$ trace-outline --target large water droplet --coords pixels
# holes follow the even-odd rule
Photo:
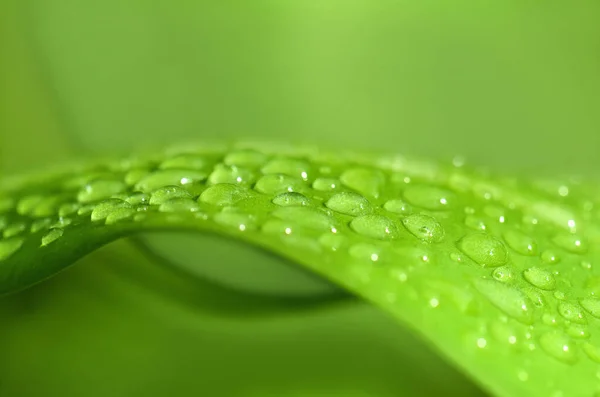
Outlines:
[[[325,203],[327,207],[334,211],[344,214],[354,216],[363,215],[371,212],[372,208],[368,200],[359,194],[352,192],[342,192],[334,195]]]
[[[476,289],[490,301],[495,306],[501,310],[506,314],[525,324],[533,324],[533,304],[525,294],[520,290],[509,285],[494,280],[486,279],[475,279],[473,283]]]
[[[329,191],[333,191],[339,188],[340,182],[340,181],[334,178],[326,178],[320,177],[315,180],[312,185],[313,189],[320,191],[328,192]]]
[[[445,210],[451,207],[454,200],[454,195],[449,191],[437,187],[422,185],[413,185],[406,188],[404,195],[405,199],[411,204],[429,210]]]
[[[317,210],[312,208],[300,207],[284,207],[276,209],[272,213],[272,215],[283,220],[292,221],[294,225],[305,227],[310,229],[323,230],[333,230],[333,219],[323,212]]]
[[[555,331],[544,333],[539,339],[539,343],[541,347],[547,354],[560,361],[565,363],[572,364],[577,361],[577,353],[575,344],[573,344],[568,336],[561,332]]]
[[[270,195],[280,194],[287,192],[292,192],[302,190],[305,185],[303,181],[299,179],[284,175],[278,175],[273,174],[269,175],[266,175],[260,178],[256,183],[254,187],[258,192]]]
[[[556,287],[556,282],[554,276],[549,272],[545,270],[536,267],[532,267],[524,271],[523,274],[524,278],[532,285],[543,290],[554,290]]]
[[[151,195],[149,202],[152,205],[159,205],[169,200],[177,198],[192,198],[191,194],[183,188],[176,186],[166,186],[158,189],[154,191]]]
[[[256,168],[263,164],[267,160],[267,156],[264,154],[254,150],[238,150],[230,153],[224,158],[224,163],[228,165],[243,166],[245,167]]]
[[[64,234],[64,230],[62,229],[51,229],[46,235],[42,237],[41,242],[41,246],[43,247],[48,245],[54,242],[60,238]]]
[[[294,192],[287,192],[279,195],[275,197],[272,201],[274,204],[285,207],[290,206],[305,206],[309,204],[309,201],[307,197],[300,193]]]
[[[587,245],[583,239],[579,236],[575,234],[559,234],[552,239],[553,243],[559,247],[567,251],[574,253],[585,253],[587,250]]]
[[[509,247],[519,253],[523,255],[537,255],[537,243],[531,237],[520,231],[516,230],[511,230],[504,233],[504,238]]]
[[[576,303],[568,302],[563,302],[558,303],[558,311],[561,316],[570,321],[581,324],[586,324],[587,322],[583,311],[580,306]]]
[[[14,239],[0,240],[0,261],[6,260],[10,257],[16,252],[20,249],[25,239],[17,238],[12,238]]]
[[[77,200],[82,203],[88,203],[101,200],[106,199],[118,193],[125,191],[126,187],[125,183],[117,180],[99,180],[88,183],[77,195]]]
[[[582,307],[594,317],[599,318],[600,320],[600,298],[592,297],[588,297],[580,300],[580,303]]]
[[[135,186],[135,190],[150,193],[153,191],[165,186],[187,185],[201,182],[207,178],[208,174],[204,171],[186,170],[160,170],[150,174],[141,179]]]
[[[490,235],[482,233],[474,233],[463,237],[458,243],[458,248],[470,258],[480,265],[488,267],[496,267],[505,264],[508,260],[508,253],[506,248],[501,241]]]
[[[379,197],[381,187],[384,181],[383,175],[377,171],[364,168],[355,168],[346,171],[341,175],[340,179],[343,184],[352,189],[365,196],[377,198]]]
[[[174,198],[166,201],[161,204],[159,208],[159,212],[177,212],[181,213],[190,212],[197,212],[200,208],[198,204],[193,200],[189,198]]]
[[[230,206],[250,196],[247,189],[231,184],[220,184],[209,187],[199,196],[199,201],[212,205],[219,206]]]
[[[414,214],[403,219],[402,223],[408,231],[416,237],[426,242],[432,243],[441,241],[444,236],[444,230],[440,223],[432,217],[424,214]]]
[[[106,219],[108,216],[116,210],[122,208],[132,208],[130,204],[122,200],[118,199],[109,199],[96,205],[91,214],[91,221],[98,221]]]
[[[390,200],[385,203],[383,207],[385,210],[398,214],[407,215],[411,213],[412,211],[412,207],[407,203],[402,200],[394,199],[395,200]]]
[[[398,238],[398,231],[396,226],[392,220],[384,216],[378,215],[365,215],[354,219],[351,221],[350,226],[354,231],[364,236],[382,240]]]
[[[229,166],[221,164],[217,164],[213,171],[208,178],[208,182],[213,185],[225,183],[230,184],[250,184],[254,182],[255,178],[254,173],[246,169],[240,168],[236,166]]]
[[[309,176],[309,167],[308,163],[302,160],[293,159],[285,158],[277,158],[268,162],[261,170],[265,174],[282,174],[287,175],[293,177],[300,178],[303,180],[307,180]]]

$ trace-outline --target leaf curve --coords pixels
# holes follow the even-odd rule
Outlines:
[[[600,299],[600,278],[594,265],[598,252],[598,214],[594,209],[595,190],[579,181],[533,183],[495,176],[456,165],[442,165],[395,156],[390,157],[352,153],[331,154],[311,148],[288,148],[240,143],[229,147],[187,147],[90,166],[19,182],[4,182],[0,199],[0,293],[12,292],[43,280],[99,246],[123,236],[146,230],[194,230],[234,237],[287,257],[387,310],[417,332],[489,390],[500,396],[591,396],[600,390],[598,367],[600,360]]]

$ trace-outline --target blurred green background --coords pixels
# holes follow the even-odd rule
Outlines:
[[[205,140],[276,140],[336,147],[378,149],[447,160],[460,153],[472,163],[521,174],[583,174],[596,179],[600,165],[600,1],[531,0],[481,1],[354,0],[160,1],[134,0],[4,0],[0,5],[0,175],[10,175],[93,154],[121,153],[178,141]],[[0,396],[160,396],[176,390],[178,395],[399,396],[421,386],[438,390],[462,390],[462,395],[479,395],[477,390],[385,316],[357,302],[326,304],[321,308],[266,309],[260,316],[240,319],[241,313],[221,312],[218,295],[189,296],[180,290],[197,290],[193,280],[183,280],[128,241],[109,246],[48,283],[0,302]],[[244,265],[245,250],[222,250],[226,266]],[[199,238],[200,252],[213,246]],[[427,381],[433,374],[440,380],[439,388]],[[295,284],[294,274],[279,282]],[[245,298],[229,305],[244,307]],[[214,307],[208,314],[198,307]]]

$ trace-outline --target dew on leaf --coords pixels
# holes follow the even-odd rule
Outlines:
[[[63,217],[74,214],[78,211],[81,206],[79,203],[68,203],[61,205],[58,210],[58,216]]]
[[[192,198],[192,195],[188,191],[181,187],[175,186],[166,186],[158,189],[153,192],[150,197],[149,204],[154,205],[159,205],[169,200],[176,198]]]
[[[589,339],[590,335],[588,328],[584,325],[580,324],[572,324],[567,328],[566,332],[570,337],[578,339]]]
[[[338,234],[330,233],[323,233],[319,238],[319,243],[325,248],[332,251],[338,251],[346,242],[347,238]]]
[[[327,192],[336,190],[339,186],[340,185],[340,181],[334,178],[330,178],[320,177],[316,179],[315,180],[312,185],[313,189],[320,191]]]
[[[229,153],[225,156],[224,161],[225,165],[236,166],[240,166],[252,168],[256,168],[263,164],[267,160],[267,156],[260,152],[253,150],[237,150]]]
[[[125,201],[132,205],[144,205],[149,203],[150,197],[148,194],[142,193],[134,193],[125,198]]]
[[[540,268],[532,267],[533,268],[526,269],[523,273],[523,277],[532,285],[543,290],[554,290],[556,287],[556,281],[554,277],[550,272]]]
[[[200,195],[199,200],[201,202],[216,206],[230,206],[250,196],[249,195],[248,191],[244,188],[231,184],[218,184],[208,188]]]
[[[404,201],[402,200],[396,199],[386,201],[383,207],[385,210],[398,214],[407,215],[411,213],[412,209],[410,205]]]
[[[42,237],[41,242],[41,247],[46,246],[54,242],[60,238],[64,234],[64,230],[62,229],[51,229],[47,234]]]
[[[77,193],[77,200],[81,203],[88,203],[103,200],[111,197],[111,196],[125,191],[126,187],[125,183],[117,180],[98,180],[89,183],[83,187],[84,188]]]
[[[288,192],[294,192],[301,191],[305,186],[304,182],[300,179],[284,175],[270,174],[262,177],[255,183],[254,189],[261,193],[272,195]]]
[[[471,214],[468,214],[465,218],[465,225],[470,228],[474,230],[480,231],[484,231],[488,228],[487,227],[484,220],[481,218]]]
[[[4,238],[8,238],[16,236],[20,234],[26,230],[28,225],[22,222],[18,223],[12,224],[6,227],[3,232],[3,236]]]
[[[159,168],[163,170],[178,169],[182,169],[201,170],[205,168],[209,165],[208,161],[206,157],[190,154],[183,154],[167,159],[160,163]]]
[[[563,249],[572,253],[585,253],[587,250],[587,245],[583,239],[579,236],[575,234],[568,234],[560,234],[555,236],[552,240],[554,244]]]
[[[492,277],[498,281],[505,282],[506,282],[510,281],[514,279],[514,273],[513,269],[509,266],[502,266],[495,268],[492,274]]]
[[[30,228],[31,233],[36,233],[43,230],[48,229],[49,229],[51,224],[52,224],[52,219],[50,218],[45,218],[43,219],[37,220],[33,222]]]
[[[136,213],[135,209],[127,207],[119,208],[113,211],[107,216],[105,221],[106,225],[110,225],[131,217]]]
[[[371,205],[365,197],[353,192],[342,192],[334,195],[324,204],[332,210],[342,214],[354,216],[364,215],[372,211]]]
[[[197,202],[190,198],[184,198],[173,198],[163,202],[159,207],[159,212],[182,212],[180,213],[189,212],[197,212],[200,208]]]
[[[383,240],[398,238],[398,231],[396,226],[392,220],[382,215],[365,215],[356,218],[351,221],[350,226],[355,232],[366,237]]]
[[[312,208],[302,207],[281,207],[273,211],[272,215],[280,219],[290,221],[297,225],[310,229],[321,230],[334,230],[333,219],[325,213]]]
[[[286,192],[276,196],[272,201],[275,204],[281,206],[305,206],[309,204],[309,201],[307,197],[300,193],[294,192]]]
[[[44,200],[44,196],[40,195],[32,195],[21,198],[16,205],[16,212],[21,215],[26,215],[30,214],[37,205]]]
[[[124,180],[127,185],[131,186],[136,184],[150,173],[148,170],[144,169],[135,169],[130,171],[125,175]]]
[[[537,255],[537,244],[534,239],[522,232],[517,230],[510,230],[505,232],[503,236],[508,246],[518,253],[524,255],[532,256],[533,255]]]
[[[430,216],[422,214],[413,214],[403,219],[402,223],[407,230],[416,237],[426,242],[432,243],[441,241],[444,237],[444,230],[440,223],[437,220]]]
[[[256,223],[253,218],[253,217],[244,213],[232,212],[221,212],[214,215],[214,219],[217,224],[228,227],[232,227],[240,231],[247,231],[256,229]]]
[[[108,199],[96,205],[91,214],[91,221],[98,221],[106,219],[111,213],[118,209],[123,208],[132,208],[130,204],[122,200],[118,199]]]
[[[9,258],[20,249],[24,242],[24,239],[20,238],[12,238],[10,239],[0,240],[0,261],[3,261]]]
[[[530,300],[521,290],[497,281],[488,279],[475,279],[473,283],[476,289],[490,301],[494,305],[508,315],[525,324],[533,324],[533,304]]]
[[[554,251],[550,250],[546,250],[542,253],[541,257],[542,261],[547,264],[555,264],[560,262],[560,258]]]
[[[590,314],[594,317],[599,318],[600,320],[600,298],[594,297],[587,297],[580,300],[580,303],[583,308],[584,309]]]
[[[235,166],[229,166],[222,164],[217,164],[212,172],[208,178],[208,183],[213,185],[225,183],[232,184],[250,184],[254,182],[255,178],[254,173],[246,169]]]
[[[181,170],[173,169],[171,170],[161,170],[151,173],[143,178],[138,182],[136,184],[134,189],[141,192],[150,193],[160,188],[167,186],[187,185],[202,182],[209,176],[205,171],[187,170]]]
[[[458,248],[466,255],[480,265],[488,267],[496,267],[505,264],[508,260],[508,253],[506,248],[502,242],[493,236],[483,233],[473,233],[462,238],[458,243]]]
[[[585,353],[590,359],[596,363],[600,363],[600,347],[596,346],[591,343],[583,343],[582,348]]]
[[[364,196],[378,198],[381,192],[380,191],[384,181],[383,175],[378,171],[365,168],[354,168],[347,170],[341,175],[340,180],[344,185],[356,191]]]
[[[577,303],[562,301],[558,303],[558,310],[559,314],[569,321],[581,324],[586,324],[587,322],[583,311]]]
[[[277,158],[270,161],[262,167],[261,171],[265,174],[280,174],[287,175],[293,177],[300,178],[303,180],[307,180],[309,176],[309,166],[307,162],[302,160],[293,159],[287,158]]]
[[[451,208],[455,199],[453,193],[449,192],[448,190],[436,187],[423,185],[414,185],[407,187],[403,194],[407,202],[415,206],[430,210],[446,210]]]
[[[357,243],[350,247],[349,252],[351,256],[357,259],[361,260],[365,260],[373,262],[377,262],[380,258],[381,253],[381,249],[375,245],[364,243]]]
[[[539,339],[539,343],[542,350],[552,357],[562,362],[570,364],[574,364],[578,360],[576,349],[576,345],[572,342],[568,336],[561,332],[557,331],[551,331],[541,335]]]

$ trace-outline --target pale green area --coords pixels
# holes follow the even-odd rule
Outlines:
[[[10,0],[0,3],[0,174],[39,168],[69,157],[118,152],[180,140],[217,139],[270,139],[316,143],[326,146],[383,149],[450,160],[457,153],[476,163],[499,169],[549,174],[573,172],[595,176],[600,168],[600,112],[599,2],[593,1],[515,1],[497,2],[453,1],[258,1],[250,2],[160,1],[107,1],[99,2]],[[145,268],[139,267],[129,275],[113,274],[100,265],[107,259],[100,254],[51,282],[2,303],[0,372],[0,392],[12,380],[6,395],[166,395],[177,384],[194,395],[235,382],[249,396],[288,394],[292,396],[351,395],[350,391],[397,396],[407,386],[396,378],[414,365],[396,345],[401,328],[365,307],[336,309],[241,324],[218,320],[208,332],[185,324],[203,322],[202,313],[170,314],[181,305],[164,303],[167,298],[142,285],[143,293],[131,288]],[[230,262],[241,262],[245,255],[228,252]],[[293,369],[284,373],[281,362],[289,362]],[[432,382],[408,376],[422,385]],[[224,356],[222,345],[232,346]]]

